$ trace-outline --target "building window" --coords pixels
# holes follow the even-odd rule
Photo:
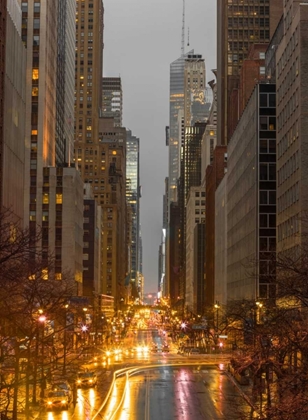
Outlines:
[[[56,194],[56,204],[62,204],[62,194]]]
[[[42,200],[43,204],[49,204],[49,195],[48,193],[44,193],[43,195],[43,199]]]

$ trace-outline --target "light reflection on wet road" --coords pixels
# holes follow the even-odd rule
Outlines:
[[[197,368],[187,367],[172,368],[166,367],[149,371],[140,375],[132,376],[129,380],[128,391],[121,409],[114,419],[119,420],[149,420],[153,419],[166,420],[178,419],[183,420],[230,420],[251,419],[251,410],[233,387],[227,377],[214,366],[201,366]]]

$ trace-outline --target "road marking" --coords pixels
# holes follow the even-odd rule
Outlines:
[[[149,375],[146,376],[147,379],[146,384],[145,401],[145,415],[144,420],[150,420],[150,378],[148,377]]]

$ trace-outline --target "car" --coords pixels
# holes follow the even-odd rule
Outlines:
[[[87,371],[83,372],[79,372],[77,378],[77,387],[92,387],[96,386],[97,382],[97,377],[95,372]]]
[[[63,390],[67,395],[69,399],[69,403],[72,399],[72,390],[70,385],[67,381],[63,380],[59,381],[53,381],[50,386],[50,390],[57,391]]]
[[[52,390],[50,391],[49,391],[47,396],[45,405],[46,405],[47,410],[55,410],[53,409],[67,410],[69,407],[70,402],[67,393],[63,390],[58,390],[56,391]]]
[[[191,355],[195,355],[200,354],[200,350],[197,348],[192,348],[190,352]]]

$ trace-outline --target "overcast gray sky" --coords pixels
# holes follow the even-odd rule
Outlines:
[[[164,191],[164,180],[168,173],[168,149],[165,145],[165,126],[169,124],[169,64],[181,55],[181,40],[183,0],[104,0],[105,13],[104,44],[104,76],[121,76],[124,102],[123,124],[126,128],[131,129],[133,134],[140,138],[141,152],[141,182],[143,195],[141,201],[141,223],[143,246],[143,271],[145,278],[145,292],[156,292],[158,283],[158,249],[161,239],[162,217],[162,203]],[[211,72],[216,66],[216,0],[186,0],[186,22],[185,51],[187,51],[187,30],[189,26],[189,49],[195,49],[195,53],[202,54],[205,59],[208,81],[214,78]]]

